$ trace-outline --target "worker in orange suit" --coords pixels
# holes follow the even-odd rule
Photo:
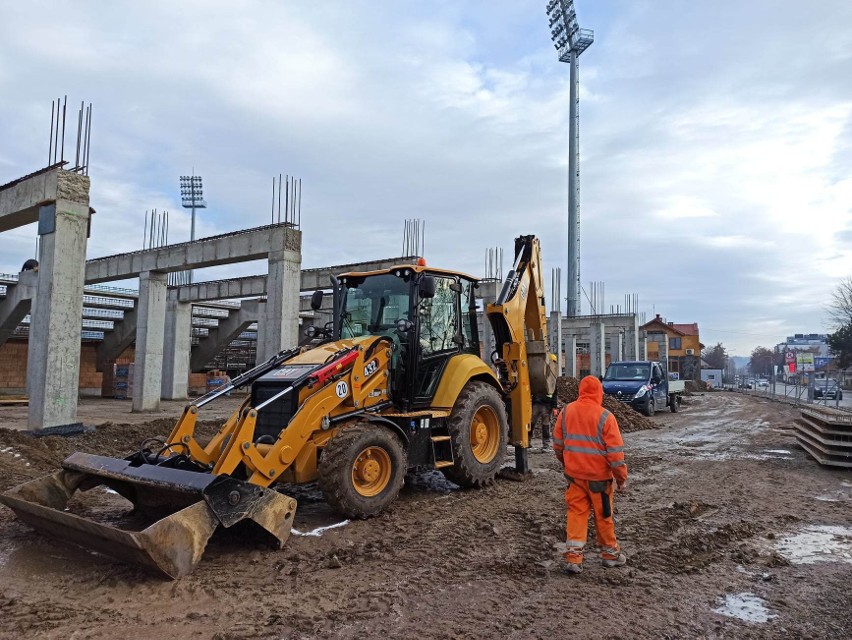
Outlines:
[[[587,376],[580,381],[578,399],[564,407],[557,419],[553,435],[553,449],[563,468],[569,485],[566,491],[567,515],[567,546],[565,571],[574,574],[583,571],[583,554],[586,543],[590,511],[594,514],[597,541],[601,551],[602,565],[607,568],[622,566],[627,560],[616,539],[613,516],[613,479],[619,492],[627,489],[627,468],[624,458],[622,437],[615,417],[602,407],[603,389],[600,381],[592,376]]]

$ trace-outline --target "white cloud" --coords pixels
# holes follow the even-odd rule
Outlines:
[[[97,210],[90,245],[91,257],[141,247],[145,210],[169,209],[172,240],[188,239],[188,213],[179,207],[177,177],[193,169],[204,177],[209,208],[199,213],[200,236],[264,224],[270,219],[270,178],[282,171],[303,178],[304,265],[313,267],[399,253],[403,218],[426,218],[428,261],[480,274],[485,247],[511,247],[514,235],[533,232],[542,236],[547,267],[565,265],[568,66],[555,61],[539,0],[400,2],[162,2],[64,5],[46,2],[11,3],[0,22],[0,183],[44,166],[51,97],[69,92],[71,101],[93,101],[92,204]],[[724,342],[746,352],[759,326],[783,334],[824,329],[818,303],[847,271],[851,252],[852,88],[849,81],[852,5],[841,0],[816,4],[804,12],[792,0],[689,3],[667,0],[596,3],[576,0],[581,24],[596,30],[596,42],[581,59],[583,281],[605,280],[614,300],[631,291],[671,320],[709,327],[704,343]],[[0,271],[16,270],[32,250],[34,228],[0,235]],[[258,271],[258,264],[213,271],[218,276]],[[814,43],[791,54],[791,42]]]

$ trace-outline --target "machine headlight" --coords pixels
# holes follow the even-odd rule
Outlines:
[[[634,399],[638,399],[644,396],[646,392],[650,391],[651,387],[647,385],[642,385],[639,389],[636,394],[635,393]]]

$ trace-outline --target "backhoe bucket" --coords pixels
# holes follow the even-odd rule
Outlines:
[[[280,549],[289,537],[297,501],[272,489],[261,487],[229,477],[149,465],[132,466],[128,461],[79,453],[75,453],[63,462],[63,470],[18,486],[1,495],[0,501],[10,507],[20,519],[42,532],[129,563],[140,565],[176,579],[189,574],[200,560],[209,539],[219,525],[229,527],[244,520],[253,521],[266,535],[267,541]],[[141,530],[122,529],[90,520],[65,510],[75,490],[87,490],[102,483],[131,501],[136,508],[133,512],[176,511]]]

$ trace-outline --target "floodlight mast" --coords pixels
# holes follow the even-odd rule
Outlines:
[[[182,207],[191,209],[191,241],[195,241],[195,231],[196,209],[202,209],[207,207],[206,202],[203,198],[203,193],[202,178],[199,176],[195,176],[194,171],[192,176],[180,176],[180,182],[182,202]],[[188,277],[190,285],[193,280],[193,272],[189,271]]]
[[[579,75],[578,58],[594,41],[593,30],[581,29],[578,24],[573,0],[549,0],[546,7],[553,42],[561,62],[570,63],[569,150],[568,211],[568,276],[567,317],[574,317],[580,314],[580,252],[579,187]]]

